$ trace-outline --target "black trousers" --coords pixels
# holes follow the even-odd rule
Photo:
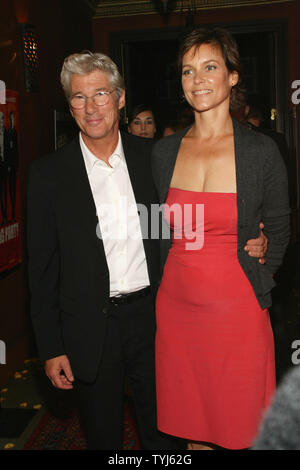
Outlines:
[[[106,337],[102,358],[97,377],[94,383],[87,384],[75,379],[75,390],[78,394],[81,413],[87,436],[88,449],[101,450],[122,449],[123,431],[124,383],[125,376],[127,377],[133,396],[142,448],[152,450],[183,449],[185,445],[182,440],[161,433],[157,430],[156,419],[155,367],[154,356],[155,326],[154,300],[150,294],[129,304],[110,308],[107,321]]]

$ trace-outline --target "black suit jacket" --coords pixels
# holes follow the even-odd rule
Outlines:
[[[68,355],[74,375],[85,381],[91,381],[95,378],[101,355],[105,332],[109,294],[109,273],[102,240],[96,235],[98,218],[78,138],[58,151],[34,161],[30,170],[28,197],[28,233],[29,277],[31,293],[31,312],[40,358],[44,360],[64,354]],[[147,206],[150,221],[150,204],[158,202],[151,176],[150,156],[153,144],[152,140],[135,137],[127,134],[122,134],[123,147],[136,202]],[[159,241],[144,238],[144,245],[150,281],[154,293],[157,287],[159,272]]]

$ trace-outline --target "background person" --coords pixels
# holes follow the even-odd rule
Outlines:
[[[128,132],[134,135],[147,138],[154,138],[156,133],[156,124],[153,111],[148,105],[144,104],[140,104],[135,106],[129,114],[128,121]]]
[[[175,119],[171,119],[165,126],[163,132],[163,137],[165,137],[169,135],[171,135],[191,125],[194,121],[194,115],[192,110],[189,105],[185,104],[183,105],[185,106],[181,106]]]
[[[253,106],[246,105],[245,113],[246,117],[246,123],[251,129],[269,136],[275,141],[278,147],[283,159],[286,166],[287,170],[289,170],[289,155],[288,146],[284,134],[283,134],[272,129],[267,128],[263,125],[265,120],[261,111],[261,110]]]
[[[300,365],[291,367],[283,378],[277,390],[270,407],[263,418],[261,423],[259,432],[252,447],[252,450],[300,450],[300,428],[299,424],[300,420]]]

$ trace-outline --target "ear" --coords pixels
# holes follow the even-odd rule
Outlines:
[[[72,117],[74,118],[74,117],[73,108],[72,110],[71,106],[69,106],[69,110]]]
[[[120,95],[118,106],[119,110],[121,110],[125,105],[125,90],[123,90],[121,96]]]
[[[239,79],[239,75],[237,71],[233,71],[232,73],[231,71],[230,78],[230,82],[231,86],[234,86],[238,83]]]

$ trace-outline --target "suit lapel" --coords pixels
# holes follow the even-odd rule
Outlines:
[[[86,230],[93,246],[96,246],[102,256],[105,256],[104,248],[99,230],[99,226],[97,213],[84,161],[79,142],[79,139],[75,139],[69,146],[67,152],[67,171],[70,177],[67,180],[65,189],[65,194],[68,194],[70,199],[69,203],[70,209],[69,209],[71,217],[85,230]]]
[[[138,155],[136,151],[135,147],[132,143],[130,136],[128,136],[124,133],[122,133],[122,143],[127,166],[129,175],[135,198],[137,203],[141,203],[145,202],[145,184],[143,178],[143,160],[142,155]],[[151,175],[148,176],[151,177]]]

